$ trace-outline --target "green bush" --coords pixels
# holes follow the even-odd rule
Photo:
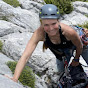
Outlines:
[[[73,7],[71,3],[72,2],[77,1],[81,1],[88,2],[88,0],[44,0],[46,4],[52,4],[56,5],[59,9],[61,14],[63,15],[64,14],[68,14],[73,11]]]
[[[88,30],[88,22],[86,22],[82,25],[78,25],[80,24],[77,25],[83,28],[87,28]]]
[[[7,17],[6,16],[2,16],[2,20],[8,21]]]
[[[35,88],[35,78],[34,74],[32,70],[29,66],[25,66],[25,67],[20,76],[19,80],[22,84],[30,87]],[[12,73],[14,73],[17,62],[14,62],[11,61],[7,62],[8,67],[11,69]]]
[[[81,1],[85,2],[88,1],[88,0],[69,0],[73,2],[76,1]]]
[[[0,42],[0,52],[2,49],[3,44],[1,40]]]
[[[19,2],[16,0],[2,0],[8,4],[12,5],[14,7],[20,6]]]
[[[61,14],[67,14],[71,12],[72,12],[73,8],[72,4],[71,6],[71,1],[69,0],[44,0],[46,4],[52,4],[56,5],[59,9]]]
[[[63,11],[65,14],[69,14],[71,11],[72,13],[73,7],[70,1],[66,0],[68,1],[65,0],[62,0],[62,4],[60,0],[60,2],[63,9]]]

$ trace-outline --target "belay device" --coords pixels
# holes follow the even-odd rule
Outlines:
[[[69,67],[66,65],[69,65],[65,62],[67,62],[65,58],[64,65],[65,63],[65,70],[62,74],[58,82],[58,84],[57,88],[88,88],[88,80],[87,76],[82,67],[80,63],[78,66],[74,66],[70,65]]]

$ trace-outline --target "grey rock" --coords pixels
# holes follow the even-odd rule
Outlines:
[[[31,11],[25,10],[26,9],[15,8],[9,5],[2,1],[0,1],[0,6],[1,10],[0,8],[0,13],[4,14],[3,15],[8,21],[13,23],[23,28],[28,29],[29,29],[30,32],[34,32],[35,29],[39,27],[40,23],[39,21],[39,17],[38,14],[35,13]],[[1,17],[2,19],[2,16]]]
[[[28,32],[30,30],[25,29],[14,24],[13,23],[2,20],[0,20],[0,26],[1,24],[0,29],[0,37],[2,37],[9,34],[20,32],[20,33],[24,32]]]
[[[14,8],[14,7],[6,3],[1,0],[0,1],[0,36],[0,40],[4,41],[3,42],[3,47],[2,51],[5,55],[4,56],[1,52],[0,55],[0,75],[0,86],[2,86],[2,88],[23,88],[23,86],[18,83],[14,83],[13,81],[6,78],[1,75],[2,74],[7,74],[11,76],[12,76],[12,74],[10,70],[6,64],[7,61],[18,61],[20,58],[26,46],[28,41],[31,37],[33,33],[30,32],[34,32],[39,26],[40,25],[39,18],[38,14],[39,10],[43,4],[41,4],[45,2],[42,0],[18,0],[22,6],[23,7],[18,7]],[[52,88],[52,83],[57,83],[58,78],[60,77],[59,72],[60,74],[60,69],[57,68],[56,58],[55,57],[49,49],[44,52],[42,52],[42,48],[43,42],[39,42],[35,50],[30,58],[30,59],[27,64],[27,65],[31,67],[36,74],[40,74],[40,77],[39,77],[36,75],[36,88]],[[66,14],[59,20],[63,23],[70,25],[75,25],[82,24],[88,21],[88,17],[86,16],[88,13],[88,3],[86,2],[82,2],[76,1],[78,2],[73,2],[72,4],[74,7],[74,12],[73,10],[70,14]],[[85,67],[85,71],[88,73],[87,69]],[[81,63],[83,61],[82,59]],[[9,86],[10,84],[12,86]],[[6,85],[4,84],[7,83]],[[7,85],[8,83],[9,85]],[[6,21],[3,21],[4,20]]]
[[[25,88],[23,86],[15,82],[14,82],[6,77],[5,77],[1,75],[0,76],[0,87],[3,88]]]

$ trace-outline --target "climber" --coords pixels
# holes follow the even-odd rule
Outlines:
[[[60,22],[59,23],[60,13],[58,9],[55,5],[51,4],[47,4],[45,5],[44,5],[41,9],[39,13],[39,16],[41,24],[39,28],[34,32],[25,49],[20,59],[19,60],[15,70],[14,76],[12,77],[8,77],[11,79],[16,82],[17,82],[22,71],[25,65],[29,59],[36,47],[39,41],[43,41],[44,42],[43,46],[43,50],[47,48],[49,48],[53,53],[56,56],[57,60],[57,67],[59,67],[59,72],[63,72],[64,70],[63,57],[66,57],[67,62],[69,63],[70,59],[73,54],[74,50],[76,51],[74,58],[71,63],[71,66],[74,67],[79,66],[80,68],[79,59],[81,58],[79,58],[82,53],[82,48],[83,48],[81,40],[79,36],[76,31],[69,26]],[[88,54],[86,58],[84,58],[87,63],[88,63]],[[71,67],[70,70],[72,71]]]

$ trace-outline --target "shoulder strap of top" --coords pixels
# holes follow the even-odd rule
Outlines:
[[[61,41],[62,42],[65,40],[67,40],[63,34],[62,33],[61,26],[59,24],[59,30]]]
[[[59,30],[61,33],[61,26],[59,24]]]
[[[61,27],[61,26],[59,24],[59,30],[61,41],[63,36],[62,34]]]
[[[61,26],[59,24],[59,29],[60,37],[62,34]]]

